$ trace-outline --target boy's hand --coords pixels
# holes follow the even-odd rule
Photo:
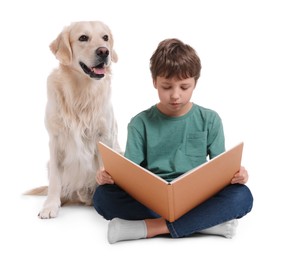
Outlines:
[[[247,170],[242,166],[241,165],[240,171],[236,173],[231,181],[231,184],[237,184],[235,183],[241,184],[245,184],[248,180],[249,177],[248,174]]]
[[[114,182],[111,176],[106,172],[104,168],[103,168],[99,170],[98,169],[96,176],[96,180],[99,185],[110,184],[114,184]]]

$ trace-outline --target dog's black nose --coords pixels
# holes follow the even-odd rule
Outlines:
[[[104,47],[101,47],[97,49],[96,52],[96,53],[99,57],[104,58],[108,57],[109,53],[109,50],[108,49]]]

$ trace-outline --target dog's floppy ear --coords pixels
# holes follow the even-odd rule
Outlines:
[[[113,48],[114,44],[113,35],[109,28],[107,27],[109,32],[110,38],[111,40],[112,38],[111,43],[111,47],[112,45],[111,50],[111,61],[116,63],[118,60],[118,56],[116,52]]]
[[[71,63],[72,57],[72,51],[69,39],[69,30],[66,29],[62,31],[53,42],[49,46],[52,52],[55,56],[61,63],[65,65],[69,65]]]
[[[115,50],[112,50],[112,53],[111,60],[116,63],[118,60],[118,56]]]

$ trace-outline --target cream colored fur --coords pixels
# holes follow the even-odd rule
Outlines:
[[[56,217],[63,202],[80,202],[90,206],[96,185],[95,177],[97,169],[101,168],[101,160],[97,147],[97,142],[102,141],[120,152],[120,148],[117,139],[117,127],[111,102],[111,62],[117,62],[118,57],[113,48],[113,39],[112,34],[108,26],[98,20],[88,22],[75,22],[66,27],[50,45],[50,49],[59,61],[59,67],[50,74],[47,81],[48,99],[46,109],[45,122],[49,137],[50,159],[48,165],[48,172],[49,182],[47,198],[38,216],[43,219]],[[29,194],[42,194],[45,188],[29,192]],[[81,64],[85,67],[85,72]],[[93,68],[98,65],[97,69]]]

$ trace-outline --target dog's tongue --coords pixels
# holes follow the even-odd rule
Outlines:
[[[105,74],[105,69],[103,68],[92,68],[92,71],[96,74]]]

